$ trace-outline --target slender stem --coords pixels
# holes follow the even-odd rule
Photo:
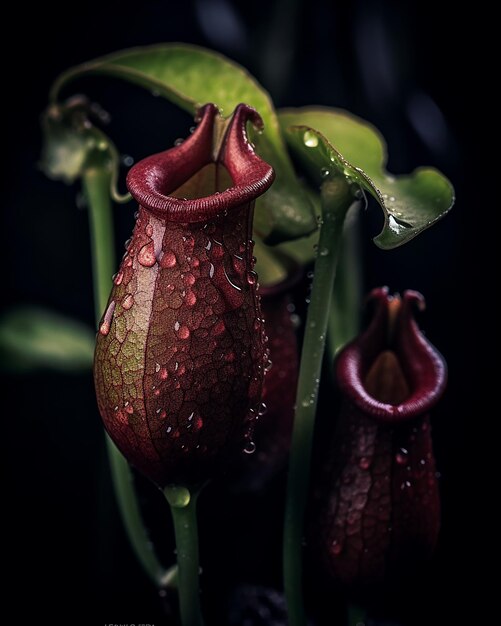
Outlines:
[[[115,267],[112,215],[112,206],[109,192],[112,173],[104,164],[103,167],[93,167],[86,170],[83,177],[83,187],[88,200],[92,258],[96,321],[98,323],[107,303],[110,290],[110,279]],[[142,520],[140,509],[134,489],[132,473],[127,462],[107,434],[106,442],[114,490],[122,519],[131,545],[138,559],[146,572],[155,584],[161,586],[164,570],[154,553]]]
[[[144,526],[142,517],[134,486],[132,473],[126,460],[106,432],[105,436],[114,490],[122,519],[129,541],[136,556],[143,568],[154,584],[159,587],[163,586],[165,570],[157,559],[154,549]]]
[[[322,208],[322,223],[319,238],[318,251],[303,343],[296,401],[296,407],[289,463],[285,513],[283,556],[284,587],[288,608],[289,626],[305,626],[307,622],[303,601],[302,578],[302,547],[304,516],[308,493],[311,455],[318,390],[325,344],[330,304],[345,215],[352,201],[349,187],[342,176],[324,182],[321,192]]]
[[[328,358],[331,365],[337,352],[358,334],[361,303],[362,283],[358,221],[358,214],[361,203],[355,203],[350,210],[346,219],[334,287],[332,304],[329,314],[327,341]]]
[[[178,486],[171,486],[163,490],[170,507],[174,525],[177,555],[177,564],[178,588],[181,622],[182,626],[202,626],[203,622],[200,604],[199,583],[199,558],[196,507],[198,492],[191,493],[188,489]]]
[[[107,303],[111,287],[110,280],[115,268],[114,240],[113,235],[112,206],[109,191],[110,187],[111,173],[103,166],[102,168],[94,167],[86,170],[83,177],[83,187],[89,206],[89,225],[90,229],[95,311],[96,322],[98,323]]]

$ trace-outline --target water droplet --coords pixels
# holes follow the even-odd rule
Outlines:
[[[174,145],[176,146],[180,146],[182,143],[183,145],[184,139],[182,138],[178,138],[174,141]]]
[[[155,368],[155,372],[157,373],[159,372],[161,367],[159,363],[156,363]]]
[[[253,454],[256,450],[256,445],[253,441],[249,441],[244,448],[243,451],[246,454]]]
[[[309,130],[308,130],[304,132],[303,138],[304,144],[308,147],[313,147],[311,148],[318,146],[319,141],[317,135],[313,132]]]
[[[366,457],[361,457],[359,461],[359,467],[364,470],[366,470],[370,468],[371,462],[370,458]]]
[[[119,285],[122,283],[123,277],[123,272],[120,271],[113,276],[113,280],[114,284],[118,286]]]
[[[160,266],[163,268],[171,268],[175,266],[177,262],[176,256],[172,251],[168,251],[163,254],[163,255],[160,261]]]
[[[103,151],[105,151],[108,147],[108,142],[104,140],[100,140],[97,145],[98,150]]]
[[[213,264],[211,262],[209,269],[209,276],[211,279],[214,275],[215,269]]]
[[[228,274],[225,267],[223,265],[223,270],[225,277],[227,281],[232,287],[238,291],[242,291],[242,288],[234,282],[234,278],[233,281]]]
[[[134,409],[133,410],[133,406],[128,402],[126,402],[124,406],[125,410],[128,414],[132,414]]]
[[[249,285],[255,285],[258,277],[256,272],[254,271],[249,271],[247,274],[247,281]]]
[[[145,232],[148,237],[151,237],[153,234],[153,228],[152,224],[148,223],[145,229]]]
[[[129,246],[130,247],[132,240],[132,238],[130,238],[125,241],[124,246],[125,250],[128,250]]]
[[[190,330],[187,326],[183,325],[178,329],[177,333],[179,338],[184,340],[189,338],[190,334]]]
[[[140,250],[138,254],[138,261],[142,266],[147,267],[152,267],[156,262],[156,260],[153,242],[149,242],[143,246]]]
[[[134,302],[134,298],[132,294],[127,294],[122,301],[122,307],[126,310],[128,310],[133,306]]]
[[[166,430],[167,433],[170,433],[172,430],[172,426],[168,426]]]
[[[263,402],[262,402],[258,405],[257,410],[257,415],[260,417],[266,414],[267,410],[267,405]]]
[[[113,317],[114,312],[116,304],[115,301],[111,301],[108,306],[99,329],[100,334],[104,336],[108,335]]]
[[[343,548],[343,544],[339,541],[337,539],[332,542],[332,550],[333,554],[338,555],[342,552]]]
[[[122,164],[127,167],[131,167],[134,163],[134,159],[132,156],[128,155],[123,155],[121,159]]]
[[[306,276],[307,278],[311,280],[314,276],[314,272],[313,271],[309,271]]]
[[[328,255],[330,251],[326,248],[323,248],[319,250],[319,256],[324,257]]]
[[[178,321],[176,321],[174,325],[174,329],[175,331],[179,331],[180,327],[180,322]]]
[[[400,219],[395,218],[391,213],[388,217],[388,223],[389,227],[395,234],[399,234],[404,231],[408,228],[412,228],[412,225]]]
[[[409,454],[407,449],[402,447],[399,450],[396,454],[395,457],[396,462],[400,465],[405,465],[408,461],[408,456]]]
[[[393,202],[397,199],[393,196],[390,196],[389,199],[389,201]]]

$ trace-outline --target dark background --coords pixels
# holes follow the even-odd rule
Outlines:
[[[74,206],[78,189],[47,180],[37,168],[41,144],[39,117],[46,104],[48,88],[58,73],[70,66],[120,48],[166,41],[190,42],[217,49],[243,64],[269,89],[278,106],[316,104],[344,107],[372,122],[384,133],[389,145],[389,170],[399,174],[425,164],[439,167],[454,183],[458,199],[452,214],[401,250],[382,252],[369,241],[381,225],[381,212],[373,202],[364,216],[366,288],[388,283],[392,290],[417,289],[425,294],[429,306],[421,321],[424,329],[450,363],[450,390],[434,414],[434,435],[443,499],[443,528],[439,549],[431,567],[392,597],[383,600],[381,612],[395,623],[410,625],[480,623],[481,591],[488,577],[481,560],[491,543],[485,524],[490,506],[483,489],[490,471],[483,441],[488,424],[484,408],[492,394],[482,365],[485,346],[493,350],[493,320],[489,269],[492,265],[488,211],[493,211],[492,190],[477,161],[473,117],[482,117],[474,68],[482,53],[466,44],[478,25],[474,14],[441,13],[436,2],[359,1],[346,3],[316,0],[289,2],[206,0],[179,2],[98,2],[92,0],[64,12],[49,5],[12,7],[12,22],[25,53],[5,51],[3,135],[7,137],[2,163],[3,304],[38,304],[93,324],[92,292],[86,211]],[[5,531],[2,562],[10,583],[8,596],[21,623],[32,613],[52,624],[165,623],[158,599],[130,553],[113,501],[90,375],[39,373],[22,377],[3,373],[3,429],[1,439]],[[280,481],[261,497],[225,497],[212,488],[200,505],[210,521],[202,530],[203,595],[209,609],[228,598],[235,583],[256,583],[278,586]],[[169,145],[190,126],[190,118],[165,101],[112,79],[89,79],[76,86],[113,114],[109,132],[122,152],[138,158]],[[147,512],[166,533],[156,532],[166,561],[172,560],[168,512],[153,488],[141,483]],[[117,208],[117,242],[125,241],[132,227],[132,206]],[[223,626],[224,619],[215,617],[213,624]]]

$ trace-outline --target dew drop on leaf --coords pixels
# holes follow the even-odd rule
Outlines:
[[[303,138],[304,144],[308,147],[317,147],[319,142],[318,138],[316,134],[309,130],[308,130],[304,132]]]

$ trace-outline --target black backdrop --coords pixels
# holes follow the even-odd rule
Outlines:
[[[5,50],[3,136],[7,138],[2,161],[2,203],[4,268],[2,294],[5,305],[36,303],[92,323],[93,311],[86,211],[75,208],[77,189],[47,180],[37,168],[41,142],[39,120],[49,86],[59,72],[77,63],[123,47],[166,41],[184,41],[215,48],[246,65],[271,92],[278,105],[324,104],[345,107],[378,125],[389,142],[389,169],[399,174],[424,163],[440,167],[456,186],[457,206],[448,217],[405,248],[385,253],[372,246],[368,235],[376,233],[382,216],[373,203],[364,217],[366,288],[388,283],[393,290],[418,289],[425,294],[429,308],[421,320],[428,335],[448,359],[450,371],[449,391],[434,415],[435,441],[443,495],[443,529],[439,550],[430,568],[385,605],[391,618],[404,625],[481,623],[479,593],[488,575],[480,560],[491,541],[483,525],[490,512],[482,488],[490,472],[484,450],[485,404],[492,395],[482,363],[483,345],[492,348],[494,328],[488,276],[492,261],[487,213],[492,208],[491,192],[477,161],[473,117],[482,117],[474,69],[482,54],[465,43],[477,27],[471,14],[437,12],[437,2],[364,1],[340,3],[315,0],[282,3],[287,17],[274,22],[269,2],[233,3],[222,0],[174,2],[89,2],[63,11],[44,4],[31,9],[13,6],[10,21],[19,37],[17,49]],[[166,623],[157,598],[130,553],[113,503],[90,375],[61,376],[48,372],[21,377],[3,373],[1,457],[4,534],[2,562],[17,621],[36,624],[30,613],[51,624]],[[205,598],[208,606],[224,600],[229,581],[278,585],[278,522],[271,521],[270,502],[275,502],[280,486],[261,498],[235,497],[231,507],[213,488],[201,504],[212,520],[202,532]],[[165,147],[189,128],[189,117],[164,101],[118,81],[93,79],[78,85],[113,114],[109,131],[123,152],[138,158]],[[124,241],[132,227],[132,206],[117,208],[117,242]],[[157,536],[167,561],[171,556],[168,512],[158,504],[151,515],[164,516],[165,536]],[[154,490],[141,485],[149,500],[158,498]],[[294,6],[298,6],[298,17],[291,27]],[[223,626],[224,619],[215,617],[214,624]]]

